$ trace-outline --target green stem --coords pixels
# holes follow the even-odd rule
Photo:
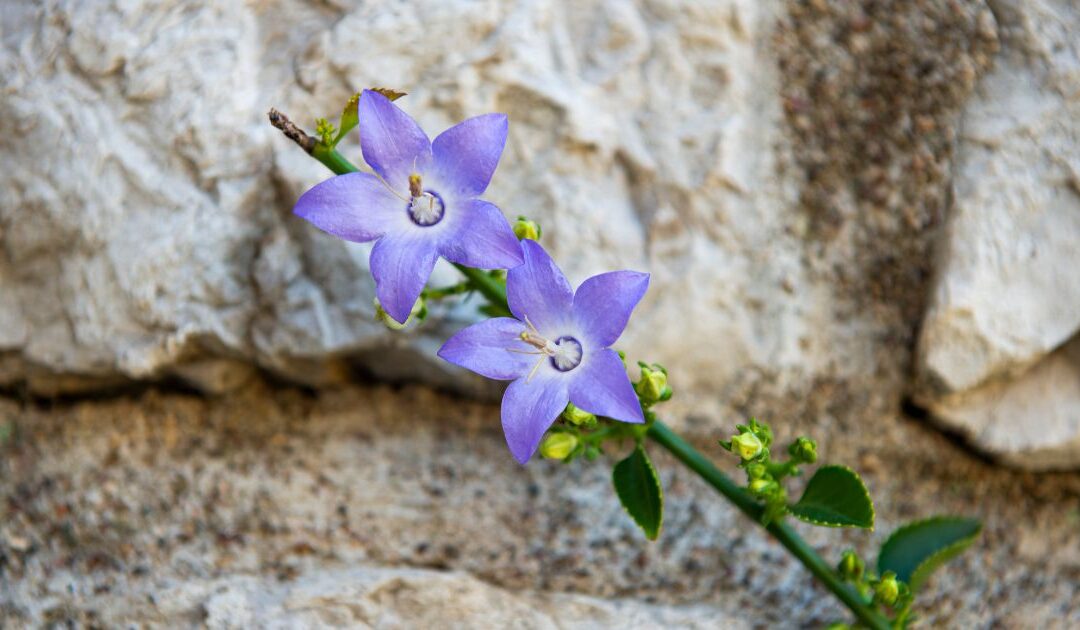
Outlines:
[[[886,630],[890,628],[889,622],[862,599],[858,593],[840,579],[829,565],[789,526],[781,521],[772,523],[765,528],[833,593],[848,607],[860,622],[873,629]],[[649,427],[647,436],[663,447],[730,501],[755,523],[760,523],[763,509],[749,494],[718,469],[707,459],[660,421],[656,421]],[[505,286],[485,271],[455,264],[458,269],[491,304],[506,309],[509,313]],[[338,175],[358,171],[356,167],[333,148],[316,142],[310,154]]]
[[[468,267],[455,263],[454,266],[472,283],[473,287],[487,299],[491,304],[505,309],[509,312],[507,302],[505,286],[497,279],[482,270]]]
[[[889,621],[863,601],[857,592],[841,580],[829,565],[786,523],[779,521],[766,526],[766,530],[786,548],[816,577],[849,608],[858,620],[870,628],[885,630],[890,628]],[[729,500],[754,522],[760,523],[763,508],[752,497],[700,453],[660,421],[655,421],[649,429],[648,436],[658,444],[662,446]]]
[[[326,166],[336,174],[340,175],[358,171],[360,170],[334,148],[317,142],[311,151],[311,155]]]

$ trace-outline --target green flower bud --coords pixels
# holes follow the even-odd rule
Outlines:
[[[850,549],[843,552],[842,557],[837,568],[838,573],[846,580],[855,582],[861,580],[865,570],[865,565],[862,559],[857,555],[855,551]]]
[[[536,241],[540,239],[542,231],[538,223],[530,220],[523,216],[519,216],[512,226],[515,236],[520,240],[528,239]]]
[[[373,303],[376,310],[375,315],[375,319],[385,325],[388,329],[396,331],[404,329],[411,320],[422,321],[427,317],[426,303],[423,297],[419,297],[414,304],[409,316],[404,323],[397,322],[382,308],[378,298],[373,299]]]
[[[766,478],[761,478],[751,481],[748,487],[750,491],[756,495],[763,496],[770,495],[777,484],[774,480]]]
[[[758,422],[755,418],[751,418],[749,427],[740,429],[744,431],[748,430],[755,434],[761,441],[764,447],[768,448],[771,444],[773,439],[773,433],[771,428],[769,425]]]
[[[764,447],[761,440],[752,431],[745,431],[732,438],[731,443],[732,451],[737,453],[743,460],[750,460],[758,456],[763,451]]]
[[[642,402],[650,404],[669,399],[671,395],[670,387],[668,387],[666,371],[659,365],[648,366],[640,363],[641,369],[641,379],[634,386],[635,390]]]
[[[896,578],[896,574],[891,571],[887,571],[875,585],[875,599],[880,602],[886,605],[891,606],[895,604],[900,594],[900,585]]]
[[[540,454],[544,457],[549,459],[564,460],[575,450],[579,442],[577,437],[569,433],[558,432],[549,434],[543,441],[540,446]]]
[[[571,423],[577,426],[586,425],[594,425],[597,417],[593,414],[577,407],[571,403],[568,403],[561,416]]]
[[[791,444],[788,450],[792,459],[800,463],[809,464],[816,462],[817,458],[816,443],[812,440],[806,437],[799,437],[795,442]]]
[[[769,475],[767,466],[761,463],[754,463],[747,465],[746,469],[748,476],[751,480],[758,480],[767,478]]]

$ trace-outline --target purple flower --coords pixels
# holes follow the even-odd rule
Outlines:
[[[428,280],[438,257],[472,267],[491,269],[515,267],[521,263],[521,246],[498,207],[478,198],[487,187],[505,145],[508,123],[504,114],[489,114],[469,119],[445,131],[432,142],[414,120],[378,92],[367,90],[360,97],[358,108],[362,154],[376,174],[352,173],[336,176],[310,189],[298,200],[294,212],[324,231],[346,240],[358,242],[376,241],[370,256],[370,267],[376,283],[376,294],[386,313],[403,324]]]
[[[648,288],[649,275],[631,271],[610,272],[586,279],[574,293],[560,270],[540,245],[530,240],[522,241],[525,263],[507,272],[507,298],[514,317],[493,318],[463,329],[446,342],[438,353],[441,358],[492,379],[511,380],[502,400],[502,422],[509,448],[517,460],[524,464],[536,450],[544,434],[569,402],[594,414],[629,423],[644,423],[642,410],[619,354],[609,348],[623,332],[631,313]]]

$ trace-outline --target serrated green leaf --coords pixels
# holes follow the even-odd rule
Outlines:
[[[852,470],[844,466],[832,465],[819,468],[808,483],[800,500],[788,508],[791,514],[806,522],[817,525],[831,527],[855,527],[872,529],[874,522],[874,508],[868,492],[860,477]]]
[[[613,469],[613,481],[616,493],[625,510],[643,531],[649,540],[656,540],[662,527],[663,505],[663,493],[657,473],[642,445],[638,444],[631,455],[616,464]]]
[[[877,563],[879,573],[891,570],[914,591],[920,587],[934,570],[963,551],[973,543],[981,531],[981,522],[973,518],[938,516],[907,524],[895,531],[882,545]]]

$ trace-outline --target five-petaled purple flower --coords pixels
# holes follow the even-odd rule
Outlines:
[[[569,402],[594,414],[629,423],[644,423],[642,410],[620,356],[609,347],[622,334],[632,311],[647,290],[649,274],[630,271],[609,272],[586,279],[574,293],[562,273],[540,245],[528,239],[522,242],[525,263],[508,271],[506,292],[513,317],[492,318],[464,329],[447,341],[438,353],[441,358],[492,379],[513,380],[503,396],[501,416],[509,449],[518,461],[524,464],[536,450],[544,434]]]
[[[321,229],[346,240],[358,242],[376,241],[370,256],[370,267],[376,283],[376,294],[385,312],[404,324],[427,281],[439,256],[470,267],[497,269],[514,267],[522,262],[520,245],[499,208],[478,198],[487,187],[505,145],[508,125],[505,114],[489,114],[471,118],[443,132],[432,142],[414,120],[378,92],[363,91],[358,106],[362,154],[376,174],[350,173],[331,178],[306,192],[297,202],[294,212]]]

